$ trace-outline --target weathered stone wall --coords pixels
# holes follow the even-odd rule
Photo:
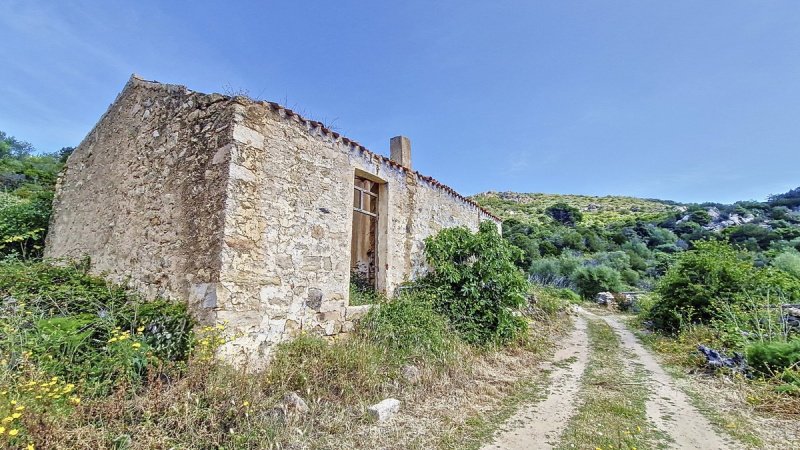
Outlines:
[[[230,100],[222,96],[194,93],[182,87],[151,83],[132,78],[107,112],[69,158],[58,187],[46,247],[46,256],[78,258],[89,255],[93,271],[107,273],[110,278],[120,282],[127,281],[150,297],[161,295],[187,299],[203,318],[215,300],[214,282],[218,281],[225,192],[232,122]]]
[[[399,284],[425,274],[423,240],[443,228],[462,225],[476,230],[481,220],[496,220],[472,203],[436,181],[413,172],[275,104],[192,92],[182,87],[131,79],[110,109],[71,156],[58,187],[46,252],[47,257],[91,257],[92,269],[120,282],[128,281],[148,296],[165,295],[186,300],[203,321],[227,322],[235,339],[222,350],[228,357],[259,367],[266,363],[271,347],[303,331],[329,336],[348,332],[368,308],[348,306],[353,208],[353,187],[355,174],[380,182],[377,229],[377,287],[391,295]]]
[[[218,309],[218,318],[229,322],[241,336],[226,348],[231,355],[250,358],[251,363],[262,361],[272,345],[303,330],[323,335],[333,335],[349,329],[352,319],[365,311],[364,307],[348,307],[353,201],[354,174],[369,174],[385,182],[381,190],[383,209],[379,211],[379,285],[390,295],[398,284],[424,273],[423,239],[445,227],[464,226],[476,230],[481,220],[495,220],[478,208],[437,185],[435,181],[421,177],[330,132],[321,127],[275,105],[238,99],[235,111],[222,260]]]

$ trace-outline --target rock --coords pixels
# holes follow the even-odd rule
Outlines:
[[[285,407],[287,411],[293,411],[302,414],[308,413],[309,409],[305,401],[295,392],[288,392],[284,397],[283,402]]]
[[[613,294],[609,292],[601,292],[596,295],[595,299],[597,304],[609,306],[615,304],[615,299]]]
[[[421,375],[420,369],[413,365],[404,365],[401,369],[401,374],[405,380],[412,384],[416,384],[420,381]]]
[[[789,308],[784,308],[784,314],[788,316],[796,317],[800,317],[800,308],[794,307],[787,307]]]
[[[369,407],[368,410],[369,414],[378,422],[382,422],[389,419],[400,410],[401,403],[399,400],[391,398],[387,398],[376,404]]]
[[[738,353],[733,352],[733,357],[728,357],[720,352],[702,345],[698,345],[698,350],[706,359],[707,366],[713,369],[728,368],[740,373],[747,373],[748,368],[744,356]]]

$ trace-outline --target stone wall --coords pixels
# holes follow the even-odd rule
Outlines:
[[[181,87],[147,82],[132,78],[106,113],[70,157],[58,185],[45,253],[47,257],[91,258],[92,269],[118,282],[128,282],[150,297],[161,295],[187,299],[202,318],[213,320],[202,306],[213,306],[216,291],[207,288],[218,279],[228,155],[232,132],[232,112],[229,100],[222,96],[198,94]]]
[[[407,169],[273,103],[195,93],[179,86],[167,85],[132,78],[110,109],[70,157],[58,187],[46,252],[47,257],[90,257],[93,271],[106,273],[112,280],[130,283],[150,297],[161,295],[185,299],[204,322],[227,322],[234,339],[222,350],[229,358],[257,368],[266,363],[272,346],[303,331],[331,337],[352,330],[353,321],[366,314],[367,307],[348,307],[353,209],[353,187],[355,174],[380,182],[377,230],[377,285],[390,296],[399,284],[425,274],[423,239],[446,227],[466,226],[475,231],[482,220],[497,220],[444,185]]]
[[[356,145],[274,104],[237,99],[222,253],[218,318],[229,321],[241,336],[226,349],[230,354],[260,362],[272,345],[302,331],[331,336],[348,330],[354,317],[364,314],[364,307],[348,307],[353,201],[353,180],[357,172],[383,181],[379,214],[379,286],[389,294],[401,283],[425,273],[423,239],[445,227],[464,226],[476,230],[481,220],[496,220],[477,207],[438,185],[433,180],[422,177]]]

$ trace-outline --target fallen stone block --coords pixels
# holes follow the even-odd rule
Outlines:
[[[378,422],[382,422],[389,419],[400,410],[401,403],[398,399],[389,398],[369,407],[368,411],[373,418]]]

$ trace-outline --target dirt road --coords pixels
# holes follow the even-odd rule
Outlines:
[[[587,321],[605,321],[617,335],[624,354],[626,367],[636,367],[642,369],[645,375],[644,382],[649,394],[644,406],[649,424],[659,432],[659,441],[652,444],[660,448],[699,449],[730,449],[741,448],[736,442],[719,434],[710,423],[690,402],[689,398],[683,393],[650,353],[641,345],[633,334],[614,316],[599,316],[581,309],[575,321],[575,328],[569,337],[561,345],[554,357],[548,384],[549,388],[546,399],[523,408],[507,422],[505,427],[495,435],[492,443],[483,448],[489,450],[547,449],[558,447],[570,420],[583,406],[581,379],[592,351],[587,334]]]

